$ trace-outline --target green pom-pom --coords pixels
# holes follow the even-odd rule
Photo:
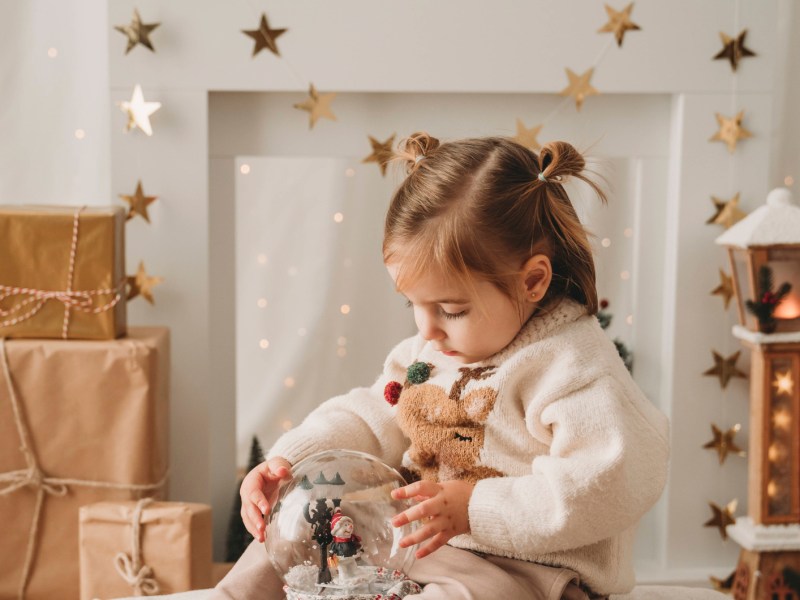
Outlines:
[[[407,378],[410,383],[415,384],[421,384],[428,380],[430,376],[431,368],[427,363],[419,362],[415,362],[407,368]]]

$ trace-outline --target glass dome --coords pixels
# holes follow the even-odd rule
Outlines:
[[[397,528],[391,524],[391,519],[413,504],[410,500],[394,500],[390,491],[407,485],[400,474],[375,457],[364,453],[345,450],[333,450],[319,453],[302,460],[293,467],[293,479],[281,488],[278,502],[269,516],[266,532],[265,546],[275,569],[286,585],[287,599],[304,600],[316,598],[332,598],[365,599],[393,593],[400,597],[420,589],[404,576],[413,563],[415,547],[401,548],[398,542],[416,528],[417,522]]]

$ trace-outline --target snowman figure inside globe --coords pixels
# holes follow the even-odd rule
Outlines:
[[[338,569],[338,582],[341,586],[358,580],[356,559],[361,556],[361,538],[354,533],[354,524],[351,518],[342,514],[341,508],[336,508],[331,521],[331,533],[334,538],[329,550]]]

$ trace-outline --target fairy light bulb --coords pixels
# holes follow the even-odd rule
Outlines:
[[[608,238],[603,238],[601,242],[601,245],[605,248],[607,248],[611,246],[611,240]]]
[[[344,358],[347,354],[347,349],[344,347],[341,347],[337,348],[337,354],[340,358]]]
[[[282,422],[282,427],[284,431],[288,431],[292,429],[293,425],[292,421],[287,419]]]
[[[284,386],[287,388],[293,388],[295,385],[295,379],[292,377],[286,377],[284,380]]]
[[[781,444],[774,442],[769,446],[768,451],[768,457],[770,461],[775,462],[781,460],[784,456],[784,450]]]
[[[355,174],[355,170],[352,168],[347,168],[345,171],[345,175],[348,177],[353,177]]]
[[[246,175],[250,173],[251,169],[250,165],[246,164],[242,164],[240,167],[240,173],[244,175]]]
[[[779,410],[774,412],[773,417],[773,421],[776,427],[783,429],[788,430],[791,424],[791,416],[788,410],[784,409]]]
[[[784,184],[788,187],[792,186],[794,183],[794,178],[791,176],[786,176],[784,180]]]
[[[623,233],[626,238],[631,238],[633,235],[633,229],[629,227],[625,229]]]
[[[773,480],[771,480],[768,484],[767,489],[767,493],[770,498],[774,498],[778,493],[779,487],[777,483]]]
[[[268,303],[267,302],[266,298],[259,298],[257,302],[257,306],[260,308],[266,308]]]
[[[344,315],[345,315],[349,314],[351,309],[349,305],[345,304],[342,304],[340,308],[340,312]]]
[[[49,58],[53,59],[57,58],[58,54],[58,50],[54,47],[52,47],[48,49],[47,54]]]
[[[623,280],[628,280],[630,279],[630,275],[629,271],[622,271],[620,274],[620,278]]]
[[[77,129],[74,134],[76,139],[81,140],[85,139],[86,135],[85,131],[82,129]]]
[[[259,345],[261,349],[266,349],[268,348],[270,344],[268,340],[266,339],[262,339],[259,341]]]
[[[344,215],[340,212],[338,212],[334,214],[333,219],[336,223],[341,223],[344,219]]]
[[[257,256],[257,260],[258,264],[262,265],[266,265],[268,260],[266,254],[258,254]]]

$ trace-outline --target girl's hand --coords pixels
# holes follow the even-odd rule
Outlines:
[[[454,536],[470,532],[468,513],[468,507],[474,484],[464,481],[455,480],[437,483],[423,480],[392,491],[392,497],[396,499],[413,498],[420,499],[419,503],[394,517],[391,523],[397,528],[418,519],[424,523],[413,533],[400,540],[399,547],[407,547],[431,539],[430,542],[416,552],[416,558],[423,558],[441,547]]]
[[[265,522],[262,515],[268,515],[277,498],[277,493],[281,480],[290,478],[291,472],[291,464],[285,459],[281,457],[275,457],[267,461],[263,462],[248,473],[243,480],[240,491],[242,505],[241,512],[242,519],[247,529],[253,537],[260,542],[264,541]]]

